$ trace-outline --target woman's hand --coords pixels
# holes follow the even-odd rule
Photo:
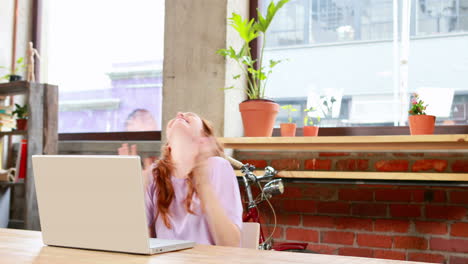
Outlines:
[[[208,159],[213,156],[216,150],[216,145],[215,140],[211,137],[200,137],[198,144],[198,152],[196,156],[193,171],[193,177],[194,185],[198,192],[202,192],[204,187],[210,186],[209,174],[209,170]]]
[[[134,144],[129,147],[127,143],[125,143],[119,148],[118,149],[118,154],[121,155],[131,155],[135,156],[138,155],[137,150],[137,146]],[[145,181],[145,186],[146,186],[148,178],[151,174],[152,176],[151,167],[152,163],[153,165],[153,160],[150,158],[144,158],[143,161],[143,171],[142,171]]]

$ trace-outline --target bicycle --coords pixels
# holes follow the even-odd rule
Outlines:
[[[243,182],[248,200],[246,212],[243,217],[243,222],[255,222],[260,224],[260,230],[259,249],[264,250],[289,251],[309,253],[317,253],[306,249],[309,243],[285,243],[273,244],[272,237],[275,231],[277,223],[276,220],[276,213],[269,199],[273,196],[283,194],[284,190],[282,179],[272,179],[277,175],[277,171],[273,168],[269,166],[266,167],[263,176],[257,176],[254,174],[255,166],[248,164],[244,164],[228,156],[227,158],[233,166],[241,170]],[[272,210],[274,221],[274,228],[270,235],[265,239],[264,233],[261,224],[258,205],[264,201],[267,202]],[[252,184],[257,184],[260,191],[260,198],[253,198],[251,187]],[[267,183],[262,186],[259,182],[268,181]]]

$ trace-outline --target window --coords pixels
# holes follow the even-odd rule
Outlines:
[[[267,95],[281,105],[292,104],[300,111],[293,113],[295,122],[300,126],[305,115],[304,109],[311,107],[318,109],[309,115],[322,118],[319,126],[326,127],[383,126],[394,126],[405,125],[411,93],[416,92],[429,103],[428,114],[436,114],[438,125],[468,125],[468,50],[468,0],[411,0],[411,8],[404,9],[402,0],[292,0],[279,11],[267,33],[265,53],[265,59],[281,59],[286,60],[275,68],[268,83]],[[394,42],[394,35],[402,36],[404,26],[408,26],[409,50],[399,42]],[[277,123],[287,122],[287,113],[283,111],[278,114]],[[259,0],[259,7],[264,10],[271,0]],[[394,33],[394,18],[396,14],[398,18],[398,32]],[[407,74],[407,85],[401,88],[399,80],[404,80]],[[409,54],[408,64],[402,63],[405,54]],[[399,11],[394,15],[394,5],[397,1]],[[409,14],[409,19],[403,19],[404,14]]]
[[[43,19],[47,27],[43,29],[42,40],[44,53],[43,70],[45,74],[43,80],[59,85],[59,133],[117,132],[134,131],[156,131],[161,129],[162,82],[164,20],[164,0],[131,0],[116,1],[110,0],[54,1],[50,0],[45,2]]]

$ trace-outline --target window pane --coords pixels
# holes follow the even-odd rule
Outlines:
[[[468,1],[464,0],[418,0],[413,12],[416,23],[416,35],[442,34],[447,33],[468,32]]]
[[[299,111],[294,113],[293,117],[298,126],[302,126],[306,108],[314,107],[318,110],[310,114],[311,118],[321,116],[320,126],[393,126],[398,119],[397,103],[394,96],[393,71],[393,46],[391,41],[393,26],[393,9],[392,0],[353,1],[349,0],[296,0],[288,3],[278,14],[269,31],[266,42],[265,61],[281,59],[285,60],[274,68],[267,85],[267,95],[280,104],[293,104]],[[277,119],[277,126],[282,122],[287,122],[287,113],[282,109]],[[263,7],[271,1],[262,0]]]
[[[59,84],[59,133],[137,131],[160,130],[161,124],[162,80],[164,21],[164,0],[106,0],[56,1],[48,0],[47,5],[47,31],[45,43],[47,56],[46,68],[48,83]]]

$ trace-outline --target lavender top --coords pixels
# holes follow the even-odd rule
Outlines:
[[[169,218],[172,229],[168,229],[165,225],[163,219],[157,213],[157,186],[156,187],[152,176],[146,190],[145,198],[147,221],[150,226],[153,221],[153,217],[157,217],[154,226],[157,238],[185,240],[193,241],[199,244],[215,245],[214,239],[210,231],[206,216],[202,211],[198,197],[195,193],[192,200],[191,208],[195,213],[195,215],[188,213],[184,206],[184,200],[187,194],[187,184],[186,179],[171,177],[175,196],[169,208],[170,215]],[[228,161],[220,157],[212,157],[208,159],[210,173],[209,178],[221,205],[232,222],[241,230],[242,224],[242,214],[243,210],[240,195],[239,188],[234,171]]]

